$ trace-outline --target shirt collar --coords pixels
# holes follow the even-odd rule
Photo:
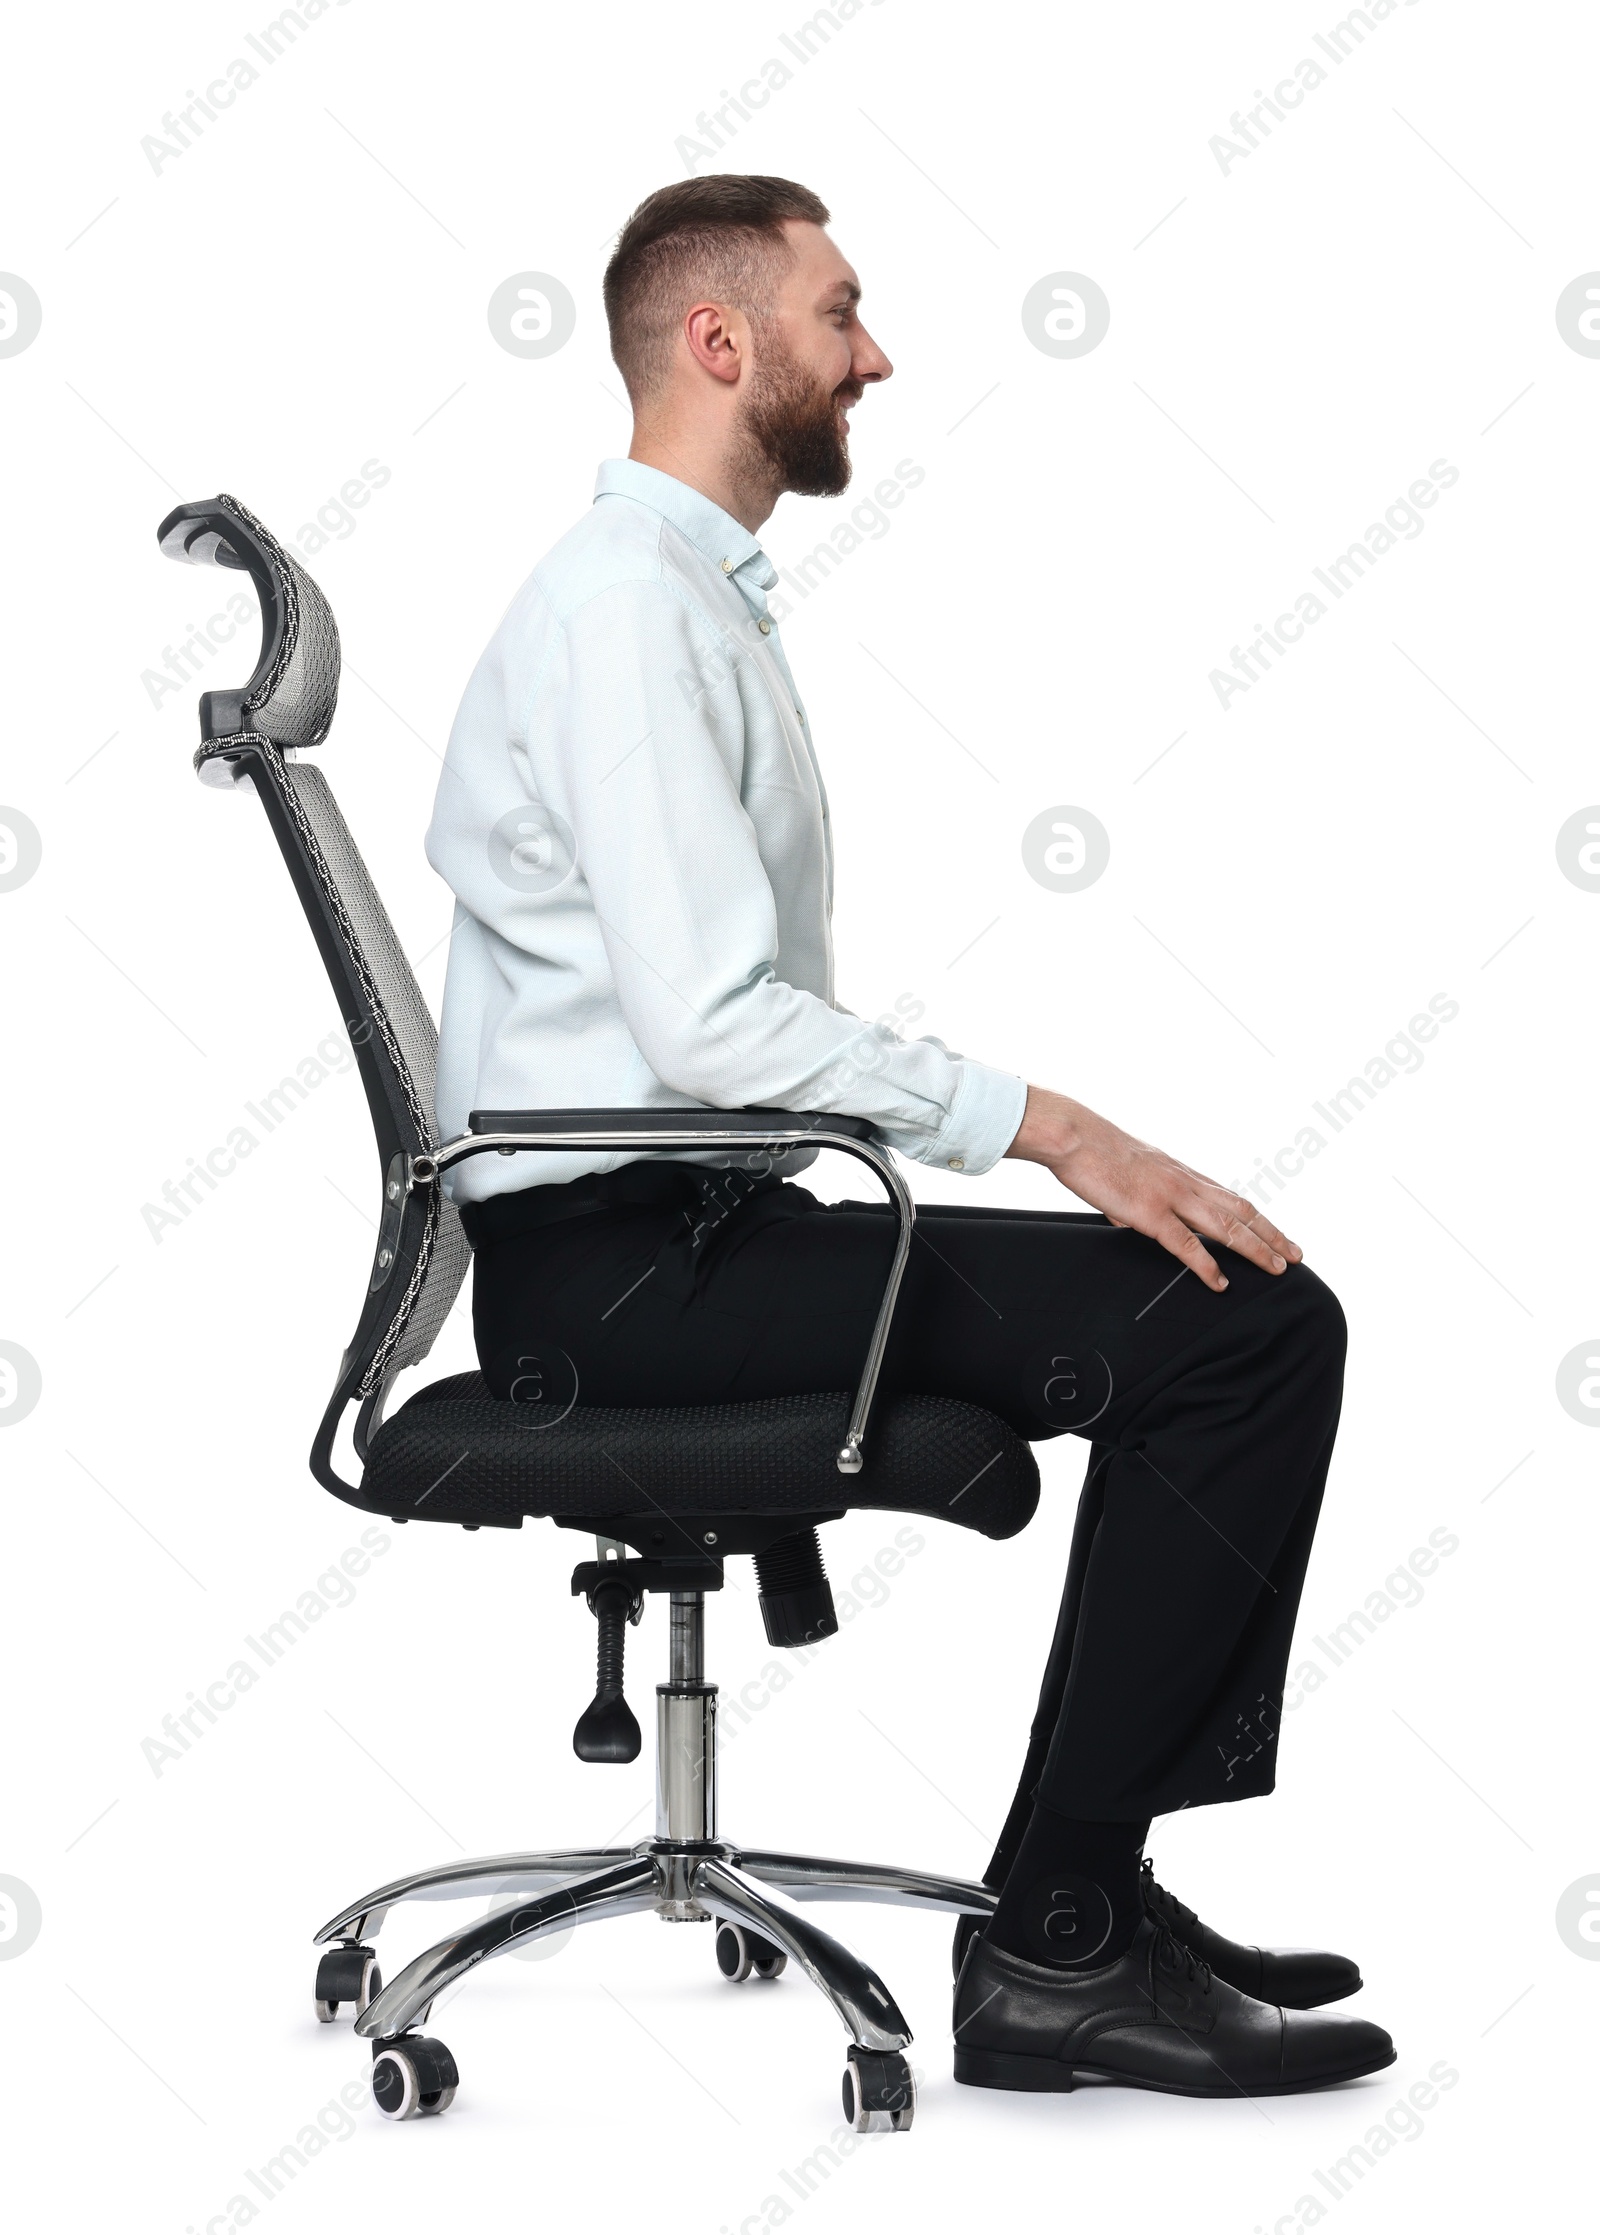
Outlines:
[[[594,498],[617,495],[633,499],[664,517],[721,571],[730,575],[744,574],[746,581],[767,590],[777,582],[777,573],[756,538],[727,512],[689,484],[641,462],[626,458],[605,460],[599,468]]]

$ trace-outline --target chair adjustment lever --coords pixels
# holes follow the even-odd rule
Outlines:
[[[641,1617],[644,1593],[635,1584],[621,1579],[605,1579],[598,1582],[584,1594],[598,1625],[596,1694],[573,1730],[573,1750],[580,1759],[591,1762],[626,1763],[636,1760],[642,1749],[641,1729],[624,1696],[624,1663],[626,1627]]]

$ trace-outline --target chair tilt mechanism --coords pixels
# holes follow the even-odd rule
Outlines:
[[[253,791],[265,811],[332,983],[356,1056],[376,1135],[382,1193],[378,1241],[357,1324],[311,1452],[311,1471],[338,1498],[394,1520],[519,1528],[529,1515],[594,1535],[597,1553],[571,1579],[598,1624],[598,1682],[572,1738],[584,1761],[631,1763],[642,1741],[624,1693],[624,1638],[651,1594],[669,1597],[669,1675],[656,1688],[656,1833],[628,1848],[557,1848],[450,1863],[395,1880],[346,1905],[317,1934],[316,2017],[331,2023],[345,2007],[372,2048],[375,2104],[391,2120],[443,2111],[458,2085],[451,2052],[423,2029],[436,1996],[485,1960],[599,1918],[647,1908],[669,1922],[714,1922],[717,1964],[729,1980],[778,1977],[791,1957],[835,2008],[849,2039],[843,2089],[846,2118],[859,2130],[907,2130],[916,2104],[904,2016],[873,1970],[805,1914],[813,1902],[889,1902],[984,1917],[996,1898],[986,1886],[925,1872],[745,1848],[719,1831],[715,1738],[717,1691],[704,1672],[704,1610],[731,1554],[754,1557],[767,1636],[778,1647],[811,1643],[837,1630],[816,1531],[854,1507],[912,1512],[1004,1539],[1025,1526],[1038,1502],[1038,1474],[1029,1446],[993,1415],[948,1398],[874,1395],[912,1234],[914,1207],[894,1163],[862,1120],[823,1114],[711,1109],[473,1112],[466,1135],[440,1143],[433,1118],[436,1028],[399,941],[321,770],[299,756],[328,735],[338,691],[339,635],[321,591],[257,518],[226,494],[174,509],[157,531],[167,557],[247,572],[260,599],[261,656],[243,689],[202,694],[197,770],[205,783]],[[425,1386],[386,1420],[385,1402],[398,1375],[424,1360],[464,1281],[470,1251],[441,1177],[472,1155],[586,1149],[665,1156],[705,1151],[741,1158],[803,1146],[831,1146],[872,1166],[899,1216],[897,1246],[858,1389],[722,1405],[616,1408],[496,1400],[476,1373]],[[383,1981],[371,1943],[391,1910],[406,1902],[466,1899],[489,1908]],[[352,1405],[358,1483],[336,1471],[334,1443]]]

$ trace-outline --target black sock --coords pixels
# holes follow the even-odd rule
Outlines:
[[[1006,1878],[986,1935],[995,1945],[1033,1961],[1067,1970],[1105,1964],[1124,1954],[1132,1942],[1143,1912],[1139,1862],[1150,1821],[1107,1823],[1068,1818],[1036,1800],[1018,1852]]]

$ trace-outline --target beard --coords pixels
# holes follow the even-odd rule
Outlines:
[[[811,496],[835,496],[845,491],[851,477],[847,427],[840,404],[861,397],[861,384],[851,378],[832,390],[818,383],[769,339],[756,358],[751,387],[740,412],[739,432],[747,466],[760,477],[776,476],[782,491]]]

